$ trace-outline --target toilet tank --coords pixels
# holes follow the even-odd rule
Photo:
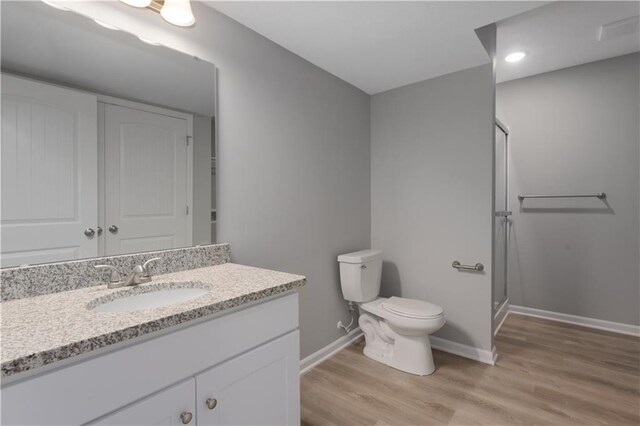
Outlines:
[[[344,299],[353,302],[367,302],[376,299],[379,294],[381,280],[382,260],[383,251],[367,249],[338,256],[338,261],[340,265],[340,278],[342,291]]]

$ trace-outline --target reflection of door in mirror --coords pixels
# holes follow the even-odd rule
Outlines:
[[[97,256],[97,130],[97,96],[2,74],[2,160],[2,217],[1,226],[2,266],[39,263]]]
[[[185,247],[192,244],[193,225],[192,190],[193,181],[192,154],[193,115],[131,101],[73,90],[61,86],[2,74],[2,267],[77,259],[89,257]]]
[[[110,104],[105,104],[104,111],[105,204],[105,255],[167,249],[191,245],[191,202],[190,197],[192,182],[189,163],[191,148],[189,144],[192,126],[192,116],[157,108],[138,105],[134,108]]]
[[[2,180],[0,229],[2,233],[0,253],[2,267],[16,266],[211,244],[217,240],[215,129],[216,92],[215,67],[207,62],[165,47],[146,44],[133,34],[104,28],[76,13],[63,13],[40,2],[2,2],[2,48],[0,52],[2,75],[8,76],[2,87]]]

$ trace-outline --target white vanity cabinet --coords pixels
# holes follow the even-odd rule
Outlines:
[[[8,425],[59,424],[132,425],[167,425],[300,424],[299,387],[298,294],[290,293],[245,307],[210,319],[195,319],[171,330],[161,332],[153,337],[119,343],[119,347],[56,368],[55,364],[36,375],[3,383],[1,423]]]
[[[206,425],[285,425],[299,423],[299,403],[290,400],[291,395],[296,395],[298,386],[297,368],[298,360],[292,357],[297,353],[298,341],[297,332],[293,332],[261,346],[199,374],[194,378],[178,384],[102,418],[91,425],[178,425],[183,424]],[[293,365],[296,371],[292,371]]]

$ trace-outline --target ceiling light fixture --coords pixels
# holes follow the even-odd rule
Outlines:
[[[136,37],[140,38],[138,39],[145,43],[154,46],[160,46],[161,44],[145,38],[138,36]]]
[[[94,22],[103,27],[107,29],[112,30],[118,31],[121,29],[104,22],[94,19]]]
[[[195,21],[189,0],[165,0],[160,12],[162,17],[168,22],[178,26],[185,27],[193,25]]]
[[[151,0],[120,0],[124,3],[131,6],[140,8],[144,8],[148,7],[151,3]]]
[[[53,2],[47,0],[43,0],[41,1],[49,6],[62,11],[69,11],[69,9],[63,6],[57,4]]]
[[[190,0],[119,0],[122,2],[129,5],[137,7],[146,7],[160,13],[164,20],[174,25],[182,27],[187,27],[191,26],[196,22],[191,7]]]
[[[515,52],[510,54],[505,57],[505,61],[513,63],[513,62],[517,62],[523,59],[526,55],[524,52]]]

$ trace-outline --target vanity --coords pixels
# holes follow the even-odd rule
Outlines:
[[[107,279],[110,275],[94,269],[97,262],[120,266],[136,263],[142,259],[163,256],[156,269],[178,268],[175,272],[154,274],[150,283],[111,289],[105,283],[68,291],[64,286],[69,280],[51,280],[61,291],[2,302],[2,424],[40,424],[153,425],[299,424],[299,345],[297,288],[305,284],[305,277],[230,263],[229,246],[220,244],[210,246],[3,270],[3,281],[10,285],[42,275],[60,276],[71,271],[78,274],[94,272]]]

